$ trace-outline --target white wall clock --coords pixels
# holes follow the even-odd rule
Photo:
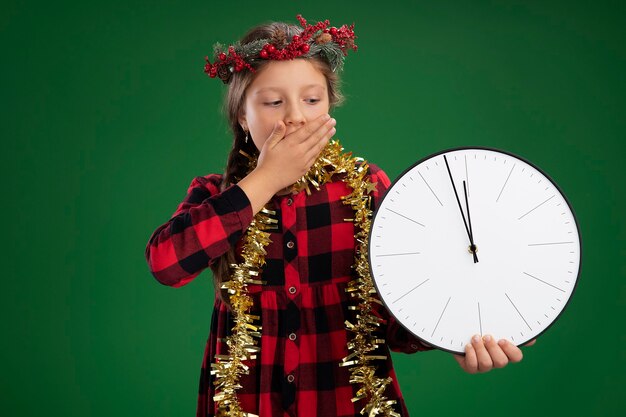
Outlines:
[[[563,312],[576,287],[581,265],[581,241],[576,218],[568,201],[555,182],[536,166],[522,158],[501,150],[471,147],[446,150],[425,158],[409,168],[394,181],[383,198],[373,218],[369,244],[369,257],[373,279],[382,301],[405,328],[429,344],[450,352],[461,353],[473,334],[491,334],[497,339],[505,338],[519,346],[543,333]]]

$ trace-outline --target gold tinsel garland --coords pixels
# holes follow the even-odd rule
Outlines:
[[[375,296],[376,292],[371,276],[367,255],[372,213],[370,209],[370,193],[375,190],[376,183],[371,183],[367,177],[368,165],[364,160],[345,152],[337,140],[329,142],[308,172],[292,186],[291,191],[305,190],[310,194],[310,185],[318,189],[325,183],[331,181],[333,175],[343,173],[348,174],[342,179],[353,192],[342,197],[343,204],[350,205],[354,211],[354,218],[344,220],[354,222],[356,231],[355,269],[359,276],[348,283],[346,290],[357,302],[348,309],[356,311],[356,324],[346,321],[346,329],[355,335],[348,343],[349,354],[338,366],[350,366],[350,382],[360,386],[353,400],[368,399],[368,403],[359,413],[371,416],[380,415],[395,417],[401,416],[393,410],[394,400],[388,400],[384,395],[385,388],[392,382],[392,378],[380,378],[375,375],[376,368],[372,362],[376,360],[386,360],[388,356],[371,354],[386,340],[375,337],[375,330],[385,322],[372,312],[372,302],[383,304]],[[246,232],[242,249],[242,263],[232,265],[230,280],[223,283],[221,288],[228,290],[234,324],[231,335],[226,338],[229,355],[215,355],[215,362],[211,364],[211,374],[215,376],[216,394],[213,399],[218,403],[217,415],[233,417],[259,417],[242,410],[235,391],[240,388],[239,376],[250,373],[248,367],[243,361],[255,358],[260,349],[255,338],[261,338],[261,326],[256,323],[260,318],[249,313],[253,302],[247,291],[247,284],[265,284],[257,279],[265,262],[265,247],[271,243],[267,230],[275,228],[277,221],[269,216],[277,214],[264,207],[254,218]],[[256,166],[256,159],[242,152],[250,160],[249,171]]]

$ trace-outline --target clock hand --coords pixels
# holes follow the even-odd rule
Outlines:
[[[458,205],[462,216],[463,220],[468,236],[470,240],[470,244],[473,245],[472,240],[471,234],[466,221],[458,195],[452,176],[446,156],[447,155],[443,155],[444,159],[449,175],[453,188]],[[475,264],[477,260],[475,253],[474,254]]]
[[[467,182],[463,181],[465,198],[467,213],[468,214],[467,219],[469,226],[470,247],[469,249],[472,254],[474,259],[474,263],[478,263],[477,253],[476,255],[477,249],[477,248],[474,242],[473,237],[473,232],[471,223],[471,219],[467,194],[467,190],[466,183]]]

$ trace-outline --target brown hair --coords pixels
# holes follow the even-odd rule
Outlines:
[[[239,123],[239,118],[243,112],[246,90],[253,80],[255,75],[265,67],[269,61],[265,60],[259,60],[251,64],[257,72],[245,71],[233,73],[224,101],[224,111],[228,118],[233,135],[233,145],[229,154],[221,186],[221,191],[244,178],[246,174],[247,159],[238,152],[242,150],[251,155],[258,155],[258,150],[252,140],[245,141],[245,133]],[[273,22],[252,27],[241,40],[241,45],[260,39],[271,39],[272,43],[279,47],[283,47],[290,38],[302,32],[302,28],[298,26],[281,22]],[[311,57],[295,59],[307,59],[326,77],[330,109],[337,107],[343,102],[344,98],[340,91],[340,81],[337,73],[333,72],[328,62],[318,54]],[[217,259],[211,264],[216,292],[222,301],[228,304],[226,293],[220,290],[221,284],[229,279],[230,271],[230,265],[238,262],[236,255],[235,247],[231,247],[229,251]]]

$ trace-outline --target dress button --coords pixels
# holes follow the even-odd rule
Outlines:
[[[290,206],[293,204],[293,199],[291,198],[290,197],[287,201],[287,205]]]
[[[288,336],[291,341],[294,341],[296,338],[297,337],[295,333],[290,333],[289,336]]]
[[[293,241],[288,241],[290,242],[287,242],[286,246],[290,249],[294,248],[295,245]]]
[[[297,290],[295,286],[291,286],[292,287],[289,287],[288,291],[290,292],[288,293],[295,294]]]
[[[287,376],[287,381],[291,383],[294,381],[295,377],[291,374]]]

